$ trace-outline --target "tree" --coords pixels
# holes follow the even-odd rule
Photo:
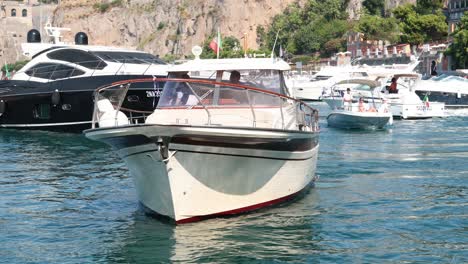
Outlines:
[[[364,0],[362,4],[371,15],[378,15],[383,16],[385,9],[385,0]]]
[[[417,13],[422,14],[435,14],[437,11],[442,9],[443,8],[444,0],[417,0],[416,7]]]
[[[434,14],[419,14],[414,6],[410,4],[406,4],[395,8],[392,12],[394,16],[399,22],[399,26],[402,34],[401,37],[401,41],[404,42],[417,45],[426,42],[442,40],[447,34],[447,24],[444,19],[446,19],[440,9]]]
[[[455,31],[450,35],[453,37],[453,41],[450,45],[446,53],[446,54],[450,55],[454,58],[455,62],[455,67],[459,68],[464,69],[468,68],[468,12],[464,12],[460,22],[459,22]]]
[[[396,19],[391,17],[389,18],[383,18],[378,16],[372,15],[363,15],[360,19],[356,25],[355,30],[364,34],[364,39],[369,40],[386,40],[392,43],[398,42],[400,38],[399,34],[399,30],[398,23]]]

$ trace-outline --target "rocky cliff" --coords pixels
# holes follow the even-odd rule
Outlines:
[[[257,49],[257,26],[269,27],[272,17],[282,12],[290,3],[297,2],[302,6],[307,0],[61,0],[60,4],[54,12],[52,21],[55,26],[72,28],[70,32],[64,35],[65,41],[73,41],[74,34],[80,31],[86,32],[89,36],[90,44],[129,47],[135,48],[163,56],[167,54],[188,55],[193,45],[201,45],[209,35],[214,35],[219,27],[222,36],[231,36],[241,39],[245,34],[249,48]],[[19,45],[14,46],[12,41],[1,39],[0,46],[4,59],[9,62],[13,62],[20,54]],[[358,19],[361,10],[363,0],[349,0],[348,9],[349,19]],[[386,8],[389,10],[400,4],[408,2],[416,3],[416,0],[386,0]]]
[[[71,32],[83,31],[88,33],[91,44],[134,47],[162,56],[167,53],[180,54],[190,54],[191,46],[202,44],[210,34],[215,34],[218,28],[223,36],[233,36],[240,39],[246,34],[248,46],[257,49],[256,32],[258,26],[268,26],[272,17],[279,13],[296,0],[199,0],[184,1],[158,0],[143,0],[113,1],[105,11],[101,12],[105,7],[101,1],[91,0],[62,0],[61,4],[54,14],[54,25],[72,28]]]

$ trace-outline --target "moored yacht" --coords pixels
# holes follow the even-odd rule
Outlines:
[[[453,109],[468,108],[468,80],[466,75],[462,74],[460,76],[452,75],[441,75],[427,80],[423,80],[419,82],[415,89],[416,94],[422,99],[427,98],[431,101],[437,102],[441,102],[445,103],[446,109]]]
[[[0,127],[13,128],[69,131],[81,131],[91,127],[93,108],[93,93],[97,87],[116,81],[149,77],[167,77],[167,65],[161,60],[150,54],[134,50],[99,46],[88,46],[86,41],[72,45],[63,43],[55,44],[40,43],[29,34],[28,39],[31,43],[23,45],[34,52],[24,52],[32,55],[32,59],[9,80],[0,80]],[[122,98],[124,107],[140,107],[139,110],[153,109],[162,90],[163,83],[156,83],[150,84],[143,84],[131,87],[126,98]],[[32,36],[40,33],[32,31]]]
[[[104,142],[112,146],[125,161],[134,180],[139,201],[150,211],[168,217],[178,223],[185,223],[216,216],[229,215],[250,211],[287,200],[300,193],[314,182],[318,148],[318,112],[306,104],[288,96],[282,73],[290,68],[283,60],[243,58],[243,59],[195,60],[171,67],[168,79],[160,80],[166,83],[157,108],[146,118],[145,123],[135,123],[121,109],[120,100],[112,102],[109,98],[115,95],[125,96],[125,91],[129,85],[151,81],[151,79],[116,83],[97,90],[94,120],[95,127],[84,132],[88,138]]]

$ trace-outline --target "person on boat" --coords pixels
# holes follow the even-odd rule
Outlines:
[[[397,79],[398,78],[394,77],[391,79],[391,83],[389,87],[388,88],[388,92],[390,93],[394,93],[394,94],[398,93],[397,84]]]
[[[380,113],[387,113],[388,111],[388,106],[387,99],[384,98],[382,101],[382,103],[379,108],[378,111]]]
[[[438,75],[437,70],[437,66],[435,61],[432,61],[431,64],[431,73],[430,71],[431,76],[436,76]]]
[[[343,105],[345,110],[351,110],[353,97],[351,93],[351,92],[350,88],[347,88],[346,92],[343,96]]]
[[[238,84],[240,81],[241,76],[239,71],[234,71],[236,70],[232,71],[231,70],[230,77],[230,82],[236,84]]]
[[[365,104],[363,98],[361,98],[363,97],[359,98],[358,109],[359,112],[367,112],[368,110],[367,104]]]

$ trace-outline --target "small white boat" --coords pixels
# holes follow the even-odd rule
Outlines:
[[[195,60],[171,67],[168,79],[138,80],[116,83],[100,89],[96,92],[94,128],[84,131],[87,137],[111,145],[125,161],[134,180],[139,201],[151,212],[168,217],[178,223],[186,223],[216,216],[237,214],[283,202],[299,194],[315,181],[315,172],[319,145],[318,140],[318,112],[303,102],[289,97],[283,79],[283,71],[289,70],[289,65],[281,59],[243,59]],[[128,86],[150,81],[166,81],[164,90],[156,109],[148,115],[143,124],[126,117],[119,109]],[[235,70],[241,76],[239,84],[230,82]],[[127,114],[131,109],[124,109]]]
[[[361,112],[342,110],[333,110],[327,117],[328,126],[336,128],[349,129],[382,129],[387,125],[392,123],[392,116],[390,112]]]

